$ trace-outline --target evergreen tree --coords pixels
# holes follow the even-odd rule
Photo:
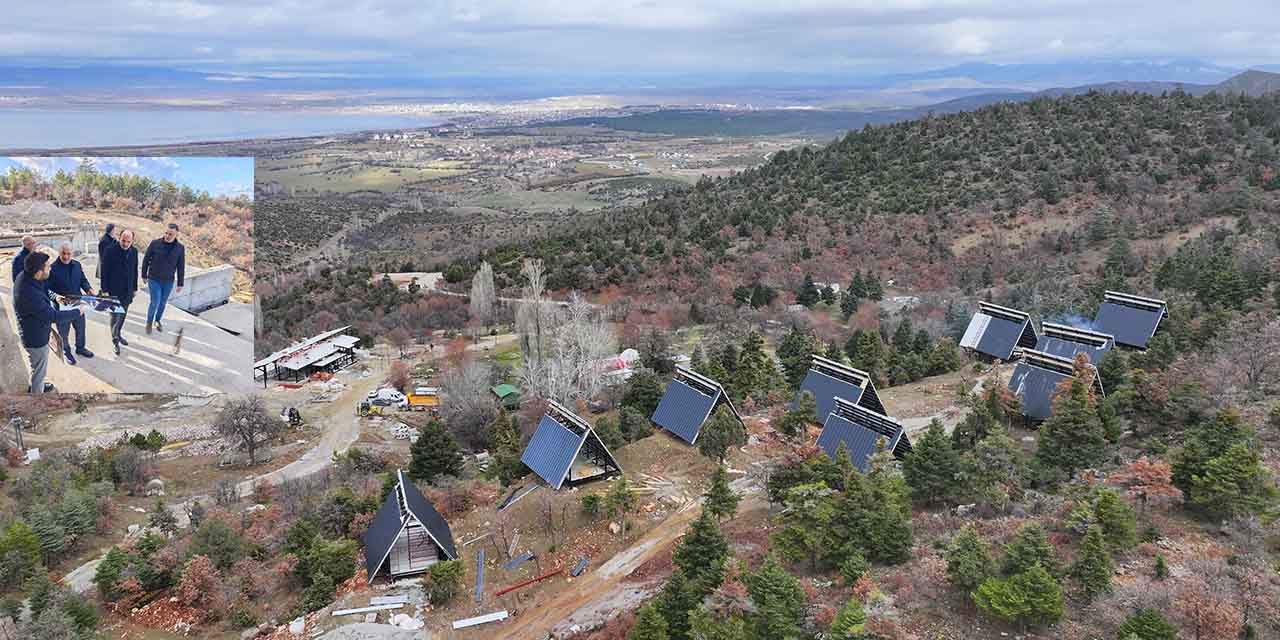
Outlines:
[[[712,515],[704,510],[693,524],[673,553],[672,560],[674,565],[680,568],[691,583],[702,592],[709,593],[719,587],[724,578],[729,554],[728,543]]]
[[[656,373],[646,370],[638,370],[627,381],[626,389],[620,402],[620,407],[634,410],[647,418],[652,416],[658,405],[664,392],[663,386]]]
[[[1258,450],[1242,442],[1236,442],[1220,455],[1208,461],[1205,465],[1203,474],[1192,476],[1191,506],[1207,516],[1217,519],[1226,519],[1265,511],[1274,503],[1276,491],[1270,474],[1261,466]]]
[[[303,608],[309,612],[316,611],[330,604],[334,598],[336,587],[334,580],[321,571],[316,571],[311,578],[311,583],[303,592]]]
[[[900,320],[893,335],[892,344],[893,348],[900,354],[905,354],[913,351],[915,333],[910,318],[904,315]]]
[[[159,530],[166,534],[172,535],[177,532],[178,528],[177,518],[165,505],[158,497],[148,515],[148,526]]]
[[[641,607],[636,623],[628,635],[628,640],[668,640],[669,636],[667,622],[654,603]]]
[[[1085,598],[1091,600],[1100,595],[1111,591],[1114,566],[1110,555],[1107,549],[1102,527],[1092,524],[1084,537],[1079,555],[1071,569],[1072,576],[1077,582]]]
[[[778,518],[781,528],[773,537],[773,541],[784,558],[792,562],[807,561],[812,569],[817,569],[820,554],[830,549],[831,531],[829,527],[836,514],[836,505],[832,498],[833,491],[824,483],[816,482],[792,487],[786,491],[783,501],[785,508]]]
[[[794,326],[780,341],[777,350],[778,357],[781,362],[789,387],[796,390],[800,385],[809,367],[813,354],[817,352],[819,345],[816,339],[812,334],[802,331]]]
[[[859,599],[855,595],[844,605],[833,620],[830,630],[830,636],[834,638],[855,638],[864,631],[867,620],[867,616]]]
[[[129,555],[117,546],[113,546],[96,569],[93,581],[97,587],[102,600],[107,601],[114,600],[115,589],[130,561]]]
[[[805,434],[809,426],[818,422],[816,414],[816,401],[810,391],[806,390],[801,393],[795,408],[788,411],[775,422],[775,427],[781,434],[790,438],[796,438]]]
[[[802,286],[797,296],[797,303],[807,307],[811,307],[819,301],[821,294],[815,284],[811,273],[805,273]]]
[[[890,453],[883,450],[883,440],[877,445],[881,450],[870,459],[863,496],[866,516],[866,537],[863,543],[869,558],[888,564],[896,564],[908,560],[913,542],[909,490]]]
[[[1001,573],[1006,576],[1010,576],[1022,573],[1037,563],[1055,575],[1059,571],[1056,555],[1041,524],[1032,522],[1025,525],[1017,532],[1012,540],[1004,546],[1005,555],[1001,565]]]
[[[27,523],[20,519],[15,519],[6,529],[0,541],[0,580],[0,584],[21,584],[33,573],[41,570],[42,554],[42,547],[40,539]]]
[[[1129,364],[1127,355],[1119,349],[1112,349],[1105,354],[1098,365],[1098,373],[1101,379],[1103,388],[1109,396],[1129,383]]]
[[[1025,628],[1026,624],[1050,625],[1060,620],[1064,612],[1064,601],[1061,586],[1040,564],[1034,564],[1023,572],[1009,578],[987,578],[972,595],[975,604],[983,611],[997,618],[1010,622],[1014,622]]]
[[[43,562],[47,565],[51,564],[51,560],[58,557],[67,547],[67,542],[64,528],[59,524],[47,508],[38,505],[28,513],[26,519],[32,530],[40,542]]]
[[[1022,450],[1002,425],[995,424],[989,434],[978,442],[966,464],[973,490],[980,498],[993,505],[1003,508],[1012,500],[1018,499],[1025,483],[1026,471]]]
[[[699,604],[707,594],[698,589],[696,585],[687,579],[683,571],[677,567],[664,585],[654,605],[666,622],[668,635],[673,638],[689,638],[690,614]]]
[[[735,390],[734,397],[743,398],[759,394],[764,394],[778,386],[779,374],[773,362],[764,351],[764,341],[760,334],[753,331],[744,339],[738,359],[736,372],[729,385]]]
[[[948,582],[966,594],[975,590],[993,573],[993,563],[986,543],[979,537],[975,528],[971,525],[966,525],[954,538],[946,553]]]
[[[1104,457],[1106,441],[1105,430],[1090,392],[1089,383],[1083,376],[1076,376],[1071,380],[1067,392],[1055,399],[1053,414],[1044,422],[1039,431],[1035,461],[1038,468],[1049,478],[1069,477],[1077,471],[1100,463]]]
[[[1154,567],[1154,577],[1158,580],[1162,580],[1168,577],[1169,573],[1167,563],[1163,555],[1157,555]]]
[[[750,636],[745,622],[739,615],[731,615],[727,617],[719,617],[712,613],[704,606],[699,606],[689,614],[690,631],[689,637],[698,640],[741,640]]]
[[[935,418],[930,424],[925,434],[915,445],[903,465],[903,472],[907,483],[911,488],[912,497],[919,502],[935,504],[951,498],[957,495],[957,483],[960,476],[961,466],[960,455],[955,451],[942,423]]]
[[[1127,550],[1137,544],[1136,527],[1136,516],[1133,509],[1121,497],[1115,490],[1107,488],[1098,489],[1098,494],[1093,506],[1094,516],[1101,527],[1110,550],[1116,552]]]
[[[771,553],[757,572],[747,575],[744,579],[751,601],[755,608],[754,623],[756,637],[780,640],[789,640],[801,637],[802,633],[801,627],[806,607],[806,596],[797,578],[784,569]]]
[[[878,275],[868,272],[868,276],[864,277],[866,292],[866,296],[869,300],[879,302],[883,297],[883,287]]]
[[[419,437],[410,447],[411,459],[407,475],[411,478],[431,483],[442,476],[459,476],[463,468],[463,461],[457,441],[446,430],[443,423],[438,420],[432,420],[420,429]]]
[[[1178,640],[1178,628],[1170,622],[1157,610],[1146,608],[1142,608],[1120,625],[1117,631],[1117,637],[1122,639],[1133,636],[1141,640]]]
[[[704,510],[710,513],[720,521],[727,517],[732,517],[736,512],[741,496],[730,489],[727,471],[725,465],[719,465],[713,473],[710,484],[704,496]]]
[[[706,363],[706,356],[701,344],[697,344],[693,350],[690,357],[689,368],[696,372],[706,375],[705,369]]]
[[[488,472],[505,487],[529,472],[521,460],[522,455],[521,436],[517,416],[507,414],[505,408],[500,408],[498,414],[488,428],[492,457]],[[604,425],[602,420],[597,431],[602,433]],[[606,446],[612,447],[619,443],[606,442]],[[616,422],[613,430],[617,431]],[[620,431],[617,436],[621,437]]]
[[[870,569],[870,564],[859,550],[855,549],[849,552],[840,567],[841,576],[844,580],[846,586],[853,587]]]
[[[742,423],[725,406],[721,406],[716,409],[711,417],[704,425],[699,433],[697,440],[698,449],[701,454],[716,461],[722,466],[731,447],[744,445],[747,441],[747,433]]]

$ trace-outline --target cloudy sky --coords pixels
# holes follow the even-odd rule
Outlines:
[[[90,159],[99,171],[108,174],[126,174],[143,175],[187,185],[198,191],[208,191],[211,195],[244,196],[253,197],[253,158],[229,157],[96,157]],[[58,170],[75,171],[82,159],[78,157],[34,157],[0,156],[0,172],[7,172],[10,167],[29,167],[49,177]]]
[[[1280,11],[1275,0],[818,0],[161,0],[10,2],[0,14],[0,59],[18,63],[117,62],[162,64],[201,69],[355,74],[591,73],[755,71],[884,72],[913,71],[978,60],[993,62],[1052,62],[1064,60],[1197,58],[1221,65],[1237,67],[1280,63]]]

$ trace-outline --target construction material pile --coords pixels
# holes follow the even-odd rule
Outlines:
[[[154,428],[169,442],[176,442],[200,440],[205,440],[217,437],[215,430],[209,425],[182,425],[180,426]],[[152,429],[139,429],[138,431],[128,432],[124,435],[118,432],[103,433],[87,437],[77,445],[80,450],[87,451],[97,448],[106,448],[114,445],[122,439],[126,439],[136,433],[147,435]]]
[[[49,201],[37,200],[23,200],[10,205],[0,206],[0,228],[23,229],[50,226],[65,226],[73,223],[73,219],[66,211]]]

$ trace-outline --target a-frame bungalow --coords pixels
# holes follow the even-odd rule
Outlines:
[[[552,488],[557,490],[566,484],[570,486],[619,474],[622,470],[614,457],[588,422],[553,400],[549,400],[547,409],[520,460]]]
[[[369,583],[381,574],[396,578],[422,573],[439,560],[456,560],[458,556],[449,525],[400,469],[397,473],[397,484],[376,514],[365,535],[366,563]]]
[[[1036,330],[1027,313],[987,302],[979,302],[979,309],[972,318],[961,339],[959,346],[971,352],[975,352],[994,359],[1008,361],[1012,359],[1016,348],[1034,349],[1038,341]]]
[[[1104,294],[1104,300],[1095,316],[1094,329],[1113,335],[1116,343],[1122,346],[1145,351],[1150,340],[1156,333],[1162,320],[1168,316],[1168,306],[1167,301],[1108,290]]]
[[[806,391],[812,394],[816,403],[816,416],[821,419],[835,410],[835,398],[841,398],[875,412],[883,414],[885,410],[870,375],[866,372],[814,354],[809,368],[797,394],[790,406],[794,410],[798,405],[801,397]]]
[[[1041,326],[1041,335],[1034,351],[1042,352],[1073,360],[1076,354],[1084,353],[1094,365],[1099,364],[1101,360],[1115,345],[1114,335],[1055,323],[1043,322]]]
[[[1051,354],[1033,350],[1020,352],[1021,359],[1015,368],[1008,386],[1009,390],[1020,399],[1022,413],[1028,422],[1041,422],[1052,415],[1054,397],[1061,383],[1072,378],[1075,374],[1073,360]],[[1100,377],[1095,366],[1091,364],[1094,388],[1100,396],[1104,393]]]
[[[721,383],[677,364],[675,376],[669,384],[651,419],[653,423],[674,434],[691,445],[696,443],[702,427],[718,406],[726,406],[741,423],[742,419]]]
[[[870,458],[877,452],[877,442],[885,440],[885,450],[892,452],[896,459],[904,459],[911,451],[911,444],[903,426],[894,419],[851,402],[843,398],[834,398],[834,409],[826,417],[816,444],[829,456],[835,457],[841,445],[845,447],[852,462],[860,471],[867,472]]]

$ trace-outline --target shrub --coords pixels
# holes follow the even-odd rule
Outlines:
[[[431,565],[427,572],[428,584],[427,588],[430,602],[434,605],[446,603],[457,595],[461,589],[465,569],[462,561],[441,561]]]

